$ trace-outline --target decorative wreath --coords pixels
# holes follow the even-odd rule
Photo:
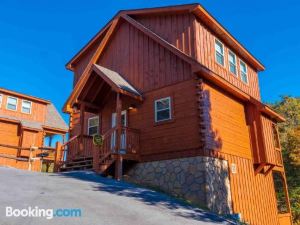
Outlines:
[[[103,136],[101,135],[96,134],[94,135],[93,136],[93,143],[96,147],[97,146],[101,147],[103,144]]]

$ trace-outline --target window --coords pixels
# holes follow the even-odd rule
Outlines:
[[[272,124],[272,128],[273,138],[275,148],[280,149],[280,144],[278,132],[277,126],[274,124]]]
[[[88,121],[88,135],[92,136],[96,134],[99,134],[99,117],[97,116],[95,117],[89,118]]]
[[[220,65],[224,66],[224,47],[223,45],[219,40],[215,39],[215,54],[216,60]]]
[[[247,68],[246,64],[242,61],[240,61],[240,70],[241,80],[245,83],[247,84],[248,82]]]
[[[279,214],[289,213],[289,209],[288,204],[286,192],[287,194],[287,192],[285,184],[282,173],[275,171],[273,173],[273,178],[275,190],[277,203],[277,209]]]
[[[26,100],[22,100],[22,110],[21,108],[22,113],[25,113],[30,114],[31,113],[31,109],[32,103],[31,102]]]
[[[8,97],[7,100],[7,104],[6,108],[10,110],[16,111],[17,109],[17,105],[18,99],[14,97]]]
[[[228,54],[229,62],[229,68],[230,72],[234,74],[235,75],[237,75],[236,70],[236,55],[230,51],[229,52],[229,56]]]
[[[171,119],[171,98],[169,97],[161,99],[155,101],[155,122],[159,122],[169,120]]]
[[[0,109],[2,106],[3,95],[1,94],[0,94]]]

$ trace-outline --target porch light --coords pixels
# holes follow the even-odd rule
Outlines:
[[[131,110],[136,109],[136,105],[132,104],[131,104],[128,109],[129,110]]]

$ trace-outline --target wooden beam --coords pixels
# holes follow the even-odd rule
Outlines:
[[[86,85],[85,89],[83,85],[84,90],[82,91],[84,92],[80,93],[78,97],[81,97],[81,100],[85,101],[84,100],[92,86],[93,86],[98,76],[94,74],[94,76],[90,79],[92,80],[87,79],[87,87]]]
[[[83,142],[84,130],[85,122],[84,124],[85,120],[85,105],[84,103],[80,105],[80,141],[79,148],[80,152],[83,152]]]
[[[91,102],[94,102],[96,98],[100,92],[105,83],[106,82],[102,81],[95,92],[94,93],[93,98],[92,96]]]
[[[272,171],[275,166],[276,165],[270,165],[268,169],[265,173],[264,175],[267,176],[271,171],[272,173]]]
[[[260,165],[256,168],[255,172],[255,176],[256,175],[262,171],[263,168],[264,170],[264,165],[265,167],[266,163],[263,163],[259,164]]]
[[[82,101],[77,102],[81,105],[83,104],[85,107],[86,108],[87,107],[92,108],[98,110],[100,109],[100,107],[95,105],[96,104],[90,103],[92,102]]]
[[[119,93],[117,93],[116,106],[116,126],[117,128],[116,133],[117,133],[116,137],[117,155],[115,170],[115,177],[118,181],[119,180],[122,178],[122,172],[123,174],[122,167],[123,167],[122,162],[122,157],[120,153],[121,145],[121,137],[122,127],[121,123],[122,109],[122,103],[121,94]]]

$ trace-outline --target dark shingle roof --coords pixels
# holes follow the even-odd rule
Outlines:
[[[47,105],[47,109],[46,120],[44,125],[48,127],[61,129],[64,130],[68,130],[68,126],[62,118],[61,116],[55,107],[52,103],[51,103]]]

